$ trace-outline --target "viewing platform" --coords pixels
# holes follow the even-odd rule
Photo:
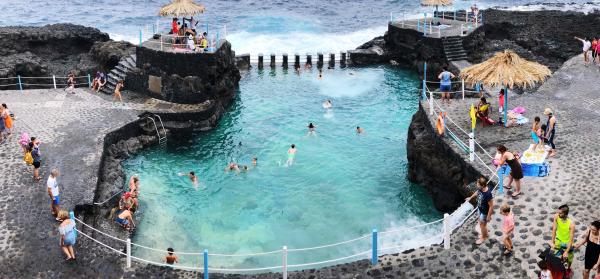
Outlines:
[[[422,16],[417,18],[406,18],[406,13],[390,13],[390,24],[396,27],[406,29],[412,29],[423,33],[424,36],[434,38],[454,37],[459,36],[465,36],[471,33],[478,27],[483,25],[483,13],[479,12],[476,16],[473,13],[462,10],[463,11],[443,11],[435,12],[432,14],[426,13]]]

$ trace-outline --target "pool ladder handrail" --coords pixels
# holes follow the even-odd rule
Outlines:
[[[155,130],[156,131],[159,143],[160,146],[163,147],[166,145],[167,141],[167,137],[166,130],[164,127],[163,121],[162,120],[160,116],[156,114],[154,114],[151,116],[146,117],[151,120],[154,126]],[[163,130],[163,134],[161,137],[161,134],[158,129],[157,122],[156,124],[155,118],[157,118],[158,119],[161,126],[162,132]]]

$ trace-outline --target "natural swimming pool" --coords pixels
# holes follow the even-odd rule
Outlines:
[[[428,222],[442,216],[435,209],[428,195],[422,188],[407,181],[406,137],[411,118],[418,105],[418,77],[406,70],[382,66],[377,67],[324,70],[323,79],[318,79],[316,69],[298,74],[291,70],[253,70],[243,73],[238,96],[214,130],[197,134],[185,139],[171,140],[167,149],[152,148],[124,162],[127,175],[137,174],[141,177],[140,213],[144,215],[136,230],[135,243],[161,249],[172,247],[177,251],[201,253],[206,248],[210,253],[239,254],[280,250],[284,244],[291,248],[303,248],[339,242],[370,233],[373,228],[383,231]],[[369,248],[369,238],[352,244],[289,254],[289,264],[326,260],[351,255]],[[211,257],[211,266],[238,268],[271,266],[280,264],[281,254],[251,257]],[[407,247],[428,235],[427,231],[413,232],[393,241]],[[164,257],[164,253],[135,248],[134,255],[159,262]],[[225,167],[232,161],[251,167],[248,172],[225,172]],[[287,150],[292,143],[298,147],[294,165],[286,168]],[[200,181],[197,191],[187,178],[176,174],[195,170]],[[200,266],[201,256],[180,255],[183,265]],[[316,124],[316,136],[307,135],[309,122]],[[321,103],[328,98],[333,101],[333,109],[325,110]],[[356,125],[365,128],[364,134],[356,134]],[[251,165],[251,157],[259,158],[256,168]]]

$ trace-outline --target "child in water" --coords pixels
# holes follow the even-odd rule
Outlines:
[[[316,135],[316,127],[312,122],[307,126],[308,128],[308,136],[312,135]]]

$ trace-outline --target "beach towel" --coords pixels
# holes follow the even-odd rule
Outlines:
[[[515,107],[512,111],[519,114],[524,114],[526,112],[525,108],[521,107]]]

